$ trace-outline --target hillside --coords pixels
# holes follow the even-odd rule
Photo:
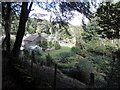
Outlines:
[[[51,88],[53,87],[54,79],[54,69],[49,67],[43,66],[38,65],[40,64],[33,64],[33,72],[31,78],[35,79],[32,81],[34,81],[33,88],[35,88],[39,90],[41,88]],[[24,86],[24,85],[20,83],[23,83],[26,79],[21,80],[19,79],[23,76],[19,76],[18,75],[18,72],[20,71],[16,72],[15,71],[17,71],[12,69],[17,69],[12,67],[7,63],[9,63],[9,59],[4,57],[3,58],[3,71],[4,69],[3,74],[3,89],[7,90],[8,88],[10,89],[15,88],[19,88],[19,90],[21,90]],[[57,70],[56,88],[84,88],[88,87],[86,85],[82,83],[77,80],[76,80],[64,75],[64,74],[60,72],[62,71]],[[22,67],[24,62],[24,70],[27,70],[27,75],[30,75],[31,73],[31,69],[30,62],[26,61],[22,62]],[[24,76],[22,73],[23,73],[24,72],[20,72],[21,74],[19,74],[19,75],[23,75]],[[27,83],[25,84],[29,86],[30,84],[31,83],[27,84]],[[17,74],[17,78],[16,80],[16,76]],[[13,71],[15,72],[13,73],[12,73]],[[27,86],[26,88],[28,88]]]

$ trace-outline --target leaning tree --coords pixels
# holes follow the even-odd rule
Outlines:
[[[20,49],[23,37],[25,32],[25,28],[28,17],[31,10],[31,8],[33,3],[32,1],[29,5],[28,2],[22,2],[21,12],[20,16],[19,25],[17,33],[15,42],[13,47],[12,54],[12,55],[16,57],[19,56]]]

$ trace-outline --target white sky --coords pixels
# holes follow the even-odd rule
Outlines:
[[[34,10],[30,12],[29,16],[31,17],[35,17],[33,16],[31,16],[35,13],[37,16],[36,17],[41,19],[45,19],[49,21],[50,19],[50,15],[52,15],[52,17],[56,17],[54,16],[56,15],[50,12],[46,12],[48,11],[44,10],[37,5],[33,5],[32,9],[34,9]],[[73,18],[70,20],[69,19],[69,23],[76,26],[80,26],[82,23],[82,19],[83,17],[86,24],[89,20],[82,14],[76,11],[72,11],[74,14]],[[98,3],[102,2],[103,1],[107,1],[105,0],[88,0],[90,1],[94,1]],[[91,11],[95,11],[96,10],[91,4]],[[44,14],[47,15],[43,17],[38,14]],[[118,0],[106,0],[109,1],[120,1]],[[98,5],[97,6],[98,8]]]
[[[49,12],[48,12],[45,10],[44,10],[38,6],[33,6],[32,9],[34,9],[34,10],[30,12],[29,17],[33,17],[31,18],[36,17],[40,19],[45,19],[49,21],[50,19],[50,15],[52,15],[52,17],[56,17],[55,16],[53,13]],[[71,11],[75,14],[74,15],[72,19],[68,21],[69,23],[76,26],[80,26],[82,23],[82,18],[84,15],[76,11]],[[47,15],[43,17],[38,14],[44,14]],[[86,23],[87,21],[88,23],[88,19],[84,17]],[[32,15],[34,14],[38,15],[36,16]]]

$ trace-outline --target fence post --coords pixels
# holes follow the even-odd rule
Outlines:
[[[90,85],[94,85],[94,73],[90,73]]]
[[[57,64],[55,64],[54,71],[55,69],[54,74],[54,90],[56,90],[56,83],[57,71]]]
[[[41,61],[40,66],[43,66],[43,61]]]
[[[33,63],[35,59],[34,51],[32,51],[31,63],[31,74],[33,77]]]

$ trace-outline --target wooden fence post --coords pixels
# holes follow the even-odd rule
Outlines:
[[[55,64],[54,71],[55,69],[54,74],[54,90],[56,90],[56,83],[57,71],[57,64]]]
[[[31,75],[33,75],[33,63],[35,60],[34,50],[33,52],[32,50],[31,62]]]
[[[94,73],[90,73],[90,85],[94,85]]]

